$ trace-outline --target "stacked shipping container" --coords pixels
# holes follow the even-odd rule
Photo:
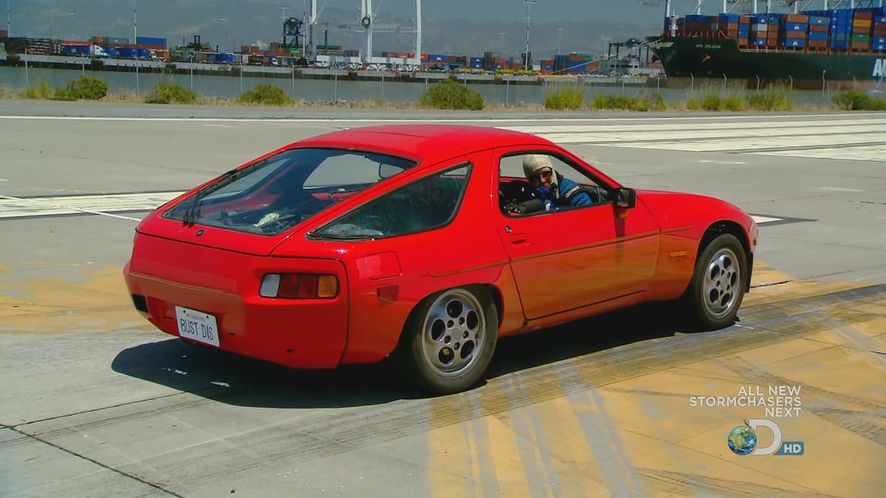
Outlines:
[[[757,15],[721,14],[717,16],[690,15],[677,19],[677,36],[683,38],[724,38],[736,40],[738,48],[802,50],[823,50],[865,52],[886,52],[886,8],[865,8],[861,9],[843,9],[808,11],[798,14],[769,14]],[[666,19],[666,33],[671,23]]]
[[[874,52],[886,52],[886,13],[882,13],[874,17],[873,26],[871,47]]]

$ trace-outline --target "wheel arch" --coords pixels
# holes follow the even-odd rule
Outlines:
[[[496,286],[489,283],[483,284],[464,284],[438,289],[428,294],[416,301],[410,310],[401,328],[397,342],[392,354],[397,354],[404,346],[405,339],[407,335],[406,332],[419,309],[425,302],[448,290],[457,288],[476,289],[481,289],[488,293],[492,300],[496,310],[497,321],[499,330],[495,331],[498,333],[502,325],[504,304],[502,291]]]
[[[745,284],[745,292],[749,292],[753,266],[753,253],[747,234],[740,224],[731,220],[718,220],[707,227],[698,246],[696,256],[696,262],[709,244],[717,237],[723,234],[728,234],[732,235],[741,243],[748,267],[747,270],[747,278]]]

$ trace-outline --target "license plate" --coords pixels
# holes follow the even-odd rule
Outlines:
[[[175,307],[179,336],[190,339],[203,343],[219,347],[219,337],[216,318],[213,315],[183,307],[177,306]]]

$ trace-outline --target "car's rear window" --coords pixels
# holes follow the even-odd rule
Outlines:
[[[241,169],[229,172],[165,212],[164,217],[181,221],[186,224],[200,224],[245,232],[272,235],[281,233],[339,201],[415,166],[416,162],[407,159],[376,153],[348,150],[312,148],[285,151]]]

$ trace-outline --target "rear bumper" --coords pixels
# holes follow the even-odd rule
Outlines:
[[[147,241],[142,236],[123,272],[128,288],[139,311],[162,332],[179,337],[175,307],[181,306],[213,315],[216,319],[219,336],[219,349],[296,368],[334,368],[340,363],[347,341],[348,319],[347,284],[343,265],[338,261],[318,259],[260,257],[233,253],[206,255],[217,250],[204,248],[196,249],[178,246],[176,251],[155,251],[159,247],[173,242],[159,240]],[[313,299],[295,300],[263,298],[258,293],[262,276],[267,273],[288,271],[337,274],[339,281],[339,295],[333,299]],[[192,258],[187,252],[203,252],[203,258]],[[140,250],[139,245],[155,246],[149,251]]]

